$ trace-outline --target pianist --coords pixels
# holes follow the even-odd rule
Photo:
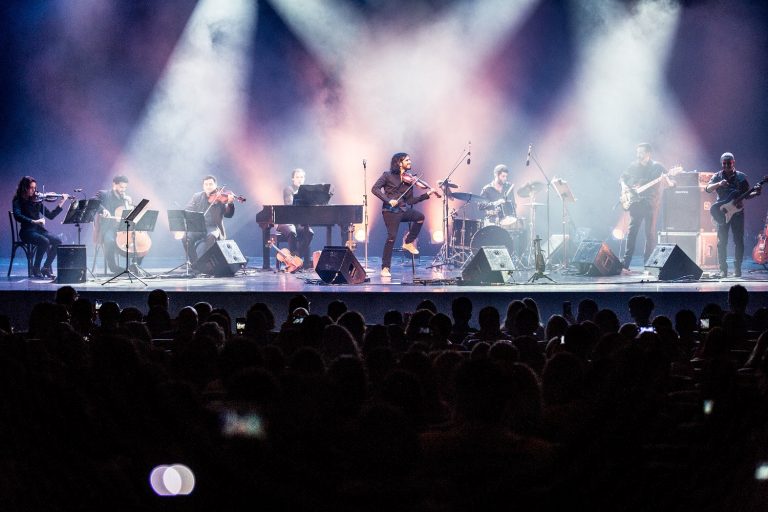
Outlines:
[[[298,256],[304,260],[303,269],[312,269],[312,261],[309,254],[310,245],[314,234],[309,225],[303,225],[297,226],[293,224],[279,224],[276,229],[288,242],[288,248],[291,253]],[[293,196],[298,190],[300,185],[304,185],[306,178],[305,170],[297,168],[292,171],[291,178],[291,184],[283,189],[283,193],[284,205],[293,205]]]

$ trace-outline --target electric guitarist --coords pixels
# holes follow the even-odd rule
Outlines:
[[[624,273],[628,273],[635,249],[636,241],[640,228],[644,223],[645,245],[643,263],[647,260],[656,245],[656,222],[660,195],[661,181],[667,181],[668,186],[673,184],[666,175],[666,170],[660,163],[652,160],[652,146],[647,143],[639,143],[636,148],[636,159],[621,176],[622,197],[627,197],[626,201],[622,199],[622,204],[627,203],[625,209],[629,211],[630,219],[626,248],[623,258],[623,265]]]
[[[714,174],[705,188],[706,192],[716,192],[719,200],[713,205],[710,211],[717,225],[717,240],[718,261],[720,273],[714,277],[720,278],[728,277],[727,254],[729,231],[732,231],[735,250],[734,255],[734,277],[741,277],[741,269],[744,252],[744,215],[742,201],[760,194],[763,180],[755,187],[750,188],[746,175],[735,168],[735,156],[728,151],[720,156],[721,170]]]
[[[390,271],[392,254],[400,223],[409,222],[409,229],[404,241],[403,249],[415,255],[420,253],[414,244],[422,227],[425,218],[423,214],[412,207],[417,203],[428,199],[433,195],[437,195],[437,191],[431,188],[419,195],[414,195],[414,186],[418,180],[407,172],[411,170],[412,164],[410,156],[405,153],[397,153],[392,156],[389,170],[384,172],[374,184],[371,191],[375,196],[382,200],[382,216],[387,229],[387,238],[383,251],[381,277],[391,277]]]

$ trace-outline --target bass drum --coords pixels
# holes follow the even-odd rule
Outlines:
[[[505,229],[497,226],[486,226],[478,231],[472,238],[471,243],[471,249],[474,255],[484,246],[503,246],[507,247],[510,256],[514,254],[513,250],[514,246],[511,236]]]

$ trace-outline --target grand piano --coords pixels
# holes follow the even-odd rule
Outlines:
[[[311,206],[289,205],[266,205],[256,216],[256,220],[262,230],[263,244],[263,269],[270,269],[270,249],[268,243],[270,236],[270,231],[273,226],[280,224],[294,224],[299,225],[322,226],[326,227],[326,240],[325,245],[332,245],[332,226],[339,226],[342,245],[349,239],[349,224],[362,223],[363,219],[363,205],[331,205]]]

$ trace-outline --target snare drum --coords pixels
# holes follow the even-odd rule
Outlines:
[[[486,226],[481,229],[472,237],[471,244],[471,249],[473,253],[477,253],[482,246],[506,246],[510,255],[514,254],[514,245],[510,234],[503,228],[496,226]]]
[[[460,219],[454,219],[452,229],[452,243],[454,247],[466,248],[470,246],[471,241],[476,232],[480,229],[480,220]]]

